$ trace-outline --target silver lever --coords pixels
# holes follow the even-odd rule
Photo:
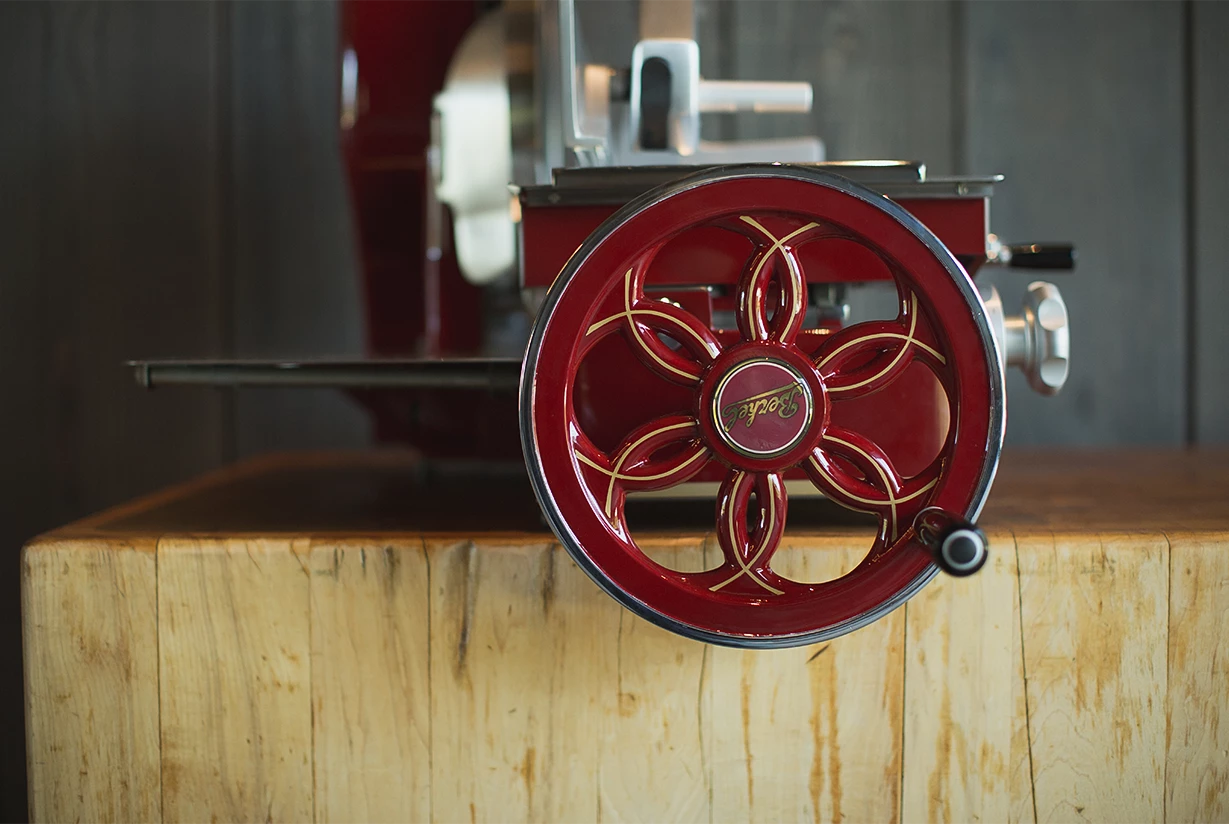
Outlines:
[[[809,82],[741,81],[719,81],[700,79],[698,86],[698,108],[701,113],[725,113],[743,111],[750,111],[758,113],[785,112],[807,113],[811,110],[813,99],[813,89]]]

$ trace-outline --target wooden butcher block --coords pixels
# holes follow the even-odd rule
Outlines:
[[[545,531],[526,481],[428,470],[405,453],[287,455],[256,460],[60,529],[28,544],[22,563],[26,702],[31,814],[36,821],[726,821],[1183,822],[1229,821],[1229,452],[1007,453],[982,522],[991,539],[991,562],[971,579],[938,578],[907,605],[867,628],[828,643],[782,651],[742,651],[686,641],[631,615],[593,585]],[[835,518],[818,502],[810,520],[791,502],[791,530],[774,562],[786,576],[820,581],[849,569],[870,547],[872,525]],[[643,513],[653,555],[679,569],[717,556],[710,501],[698,516],[684,506],[652,501]]]

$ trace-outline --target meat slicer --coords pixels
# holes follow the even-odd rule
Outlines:
[[[479,9],[471,3],[342,4],[341,124],[364,266],[371,361],[292,363],[147,361],[136,365],[143,384],[185,383],[335,385],[350,389],[373,411],[381,439],[411,441],[433,460],[516,454],[517,442],[545,520],[568,552],[602,589],[640,616],[691,638],[745,648],[808,644],[855,630],[904,603],[940,570],[966,576],[983,566],[988,546],[976,523],[996,472],[1005,426],[1004,369],[1019,366],[1039,393],[1057,393],[1068,373],[1068,316],[1057,287],[1033,282],[1019,316],[1008,316],[995,290],[972,280],[984,265],[1071,269],[1071,246],[1003,245],[988,231],[989,201],[999,177],[934,177],[917,161],[826,161],[824,144],[814,136],[738,143],[700,139],[705,112],[809,111],[813,95],[807,83],[722,81],[703,78],[690,1],[639,0],[637,27],[621,52],[604,26],[605,62],[586,50],[584,17],[611,7],[539,0]],[[791,580],[773,569],[792,497],[819,496],[877,519],[878,529],[864,560],[841,578],[820,582]],[[714,497],[719,561],[699,571],[668,569],[640,548],[628,505],[645,496]],[[481,405],[464,396],[476,390],[496,394]]]

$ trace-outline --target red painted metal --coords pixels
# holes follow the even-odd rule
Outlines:
[[[959,513],[970,510],[983,478],[994,417],[990,365],[982,332],[958,284],[927,244],[878,205],[814,182],[775,177],[731,177],[684,189],[628,215],[573,265],[549,316],[539,318],[541,341],[534,367],[530,416],[538,460],[551,499],[583,554],[585,565],[618,590],[677,624],[729,638],[776,638],[815,633],[861,616],[900,596],[927,570],[931,556],[914,539],[911,519],[927,505]],[[800,472],[837,503],[880,516],[881,530],[865,560],[849,574],[831,582],[797,582],[776,575],[770,564],[786,521],[786,475]],[[723,478],[716,516],[722,563],[700,573],[667,570],[640,551],[626,521],[624,506],[628,491],[666,488],[713,471]],[[839,241],[869,252],[896,283],[901,305],[896,319],[857,324],[839,331],[804,328],[810,247]],[[652,291],[654,276],[671,244],[699,233],[731,235],[746,255],[713,277],[736,271],[738,332],[715,332],[710,321]],[[939,392],[951,414],[933,458],[905,473],[878,439],[886,429],[921,429],[918,440],[935,443],[935,416],[902,414],[902,403],[931,409]],[[763,437],[732,437],[724,430],[728,408],[765,401],[751,427]],[[802,437],[766,416],[774,399],[811,419]],[[618,388],[624,400],[605,408],[576,403],[601,383]],[[629,349],[663,392],[645,396],[642,382],[617,354]],[[639,406],[642,420],[618,440],[602,424],[613,418],[634,418],[630,408]],[[729,386],[759,363],[772,364],[755,379]],[[904,399],[893,388],[915,386],[924,396]],[[564,222],[583,223],[586,217],[575,210]],[[772,387],[773,375],[797,378]]]
[[[482,291],[463,280],[451,247],[452,226],[446,209],[429,197],[427,157],[433,97],[442,87],[451,57],[476,18],[476,3],[450,0],[399,2],[344,0],[341,5],[341,50],[353,50],[358,69],[355,121],[342,131],[341,148],[350,191],[363,287],[368,352],[377,356],[473,354],[483,341]],[[377,441],[413,443],[430,456],[483,455],[512,461],[518,455],[514,400],[480,391],[431,391],[407,392],[355,392],[351,394],[371,412]],[[434,221],[441,246],[438,255],[428,255],[428,224]]]
[[[438,260],[429,260],[426,253],[427,195],[427,161],[433,96],[442,88],[451,56],[475,19],[476,3],[449,0],[399,2],[345,0],[341,5],[342,48],[353,50],[358,66],[357,110],[353,124],[342,132],[342,150],[354,208],[357,243],[362,266],[369,350],[383,356],[472,352],[481,341],[481,294],[462,278],[449,247]],[[444,214],[441,237],[451,237],[451,228]]]
[[[573,253],[598,226],[620,208],[622,204],[570,206],[534,205],[522,202],[523,284],[527,287],[548,287]],[[709,227],[698,227],[668,244],[658,255],[646,279],[654,285],[734,285],[752,248],[746,238]],[[928,227],[972,274],[984,260],[988,219],[988,199],[968,197],[902,198],[899,203]],[[890,279],[891,275],[874,254],[860,244],[834,237],[829,243],[812,243],[799,252],[811,282],[854,282]]]
[[[805,375],[791,368],[789,364],[774,357],[771,351],[762,359],[747,357],[727,373],[715,390],[708,409],[712,412],[710,423],[715,433],[731,448],[743,455],[774,457],[793,448],[817,422],[813,420],[814,400]]]
[[[898,202],[941,240],[971,275],[985,262],[986,246],[986,237],[989,232],[989,198],[953,197],[936,198],[902,198]]]
[[[530,414],[550,495],[589,563],[610,585],[680,625],[731,639],[781,638],[833,627],[900,597],[931,563],[909,526],[925,505],[966,512],[986,458],[991,380],[975,320],[935,254],[879,207],[832,189],[782,177],[714,182],[654,203],[609,232],[574,272],[544,326]],[[363,271],[369,350],[376,355],[473,353],[483,337],[483,295],[461,277],[452,249],[448,211],[429,197],[427,164],[432,98],[442,87],[449,61],[476,16],[476,4],[443,0],[408,3],[343,1],[343,45],[358,57],[358,109],[342,140]],[[515,399],[478,390],[354,393],[373,413],[378,439],[412,442],[430,455],[510,460],[519,456]],[[789,510],[785,482],[807,479],[835,502],[880,516],[880,531],[866,559],[845,577],[829,582],[791,582],[771,568]],[[627,493],[666,488],[688,480],[719,482],[715,529],[724,560],[700,574],[662,568],[638,550],[623,513]],[[621,204],[551,206],[522,203],[522,286],[548,288],[574,253]],[[805,328],[806,283],[896,281],[901,306],[895,320]],[[900,200],[973,273],[984,259],[989,204],[985,198],[943,197]],[[429,235],[440,243],[429,256]]]

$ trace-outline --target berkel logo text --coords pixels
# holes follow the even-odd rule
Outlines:
[[[728,432],[739,422],[744,423],[747,428],[751,428],[758,417],[762,415],[776,415],[783,419],[789,419],[799,411],[800,407],[797,398],[803,394],[803,387],[797,380],[787,384],[729,404],[722,408],[720,416],[724,430]]]

